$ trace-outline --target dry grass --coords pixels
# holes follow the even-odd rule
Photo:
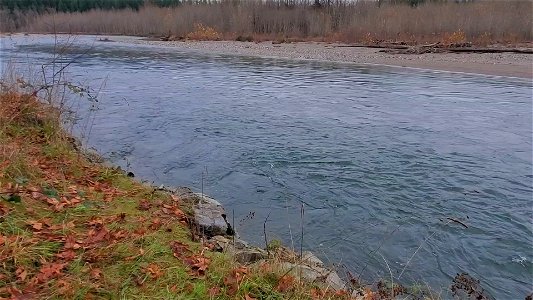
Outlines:
[[[532,1],[510,0],[512,1],[481,1],[460,4],[452,2],[440,3],[428,3],[414,8],[406,5],[381,5],[379,8],[375,2],[348,2],[321,9],[300,5],[289,7],[268,2],[246,1],[233,1],[204,5],[191,5],[185,4],[175,8],[145,7],[137,11],[131,10],[103,11],[97,10],[81,13],[56,13],[37,16],[33,15],[23,16],[19,14],[16,18],[9,18],[4,11],[1,31],[15,31],[118,34],[148,36],[172,36],[195,39],[234,39],[239,36],[250,36],[257,40],[269,40],[284,39],[359,42],[377,42],[382,40],[393,41],[422,42],[457,40],[485,43],[490,42],[528,42],[532,40]],[[199,28],[210,29],[207,33],[202,33]]]

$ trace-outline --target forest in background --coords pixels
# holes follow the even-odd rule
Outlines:
[[[97,34],[165,37],[169,39],[262,41],[266,40],[297,41],[354,42],[373,44],[385,41],[390,42],[420,43],[437,42],[452,44],[474,43],[480,45],[499,43],[520,43],[533,41],[532,20],[533,2],[522,0],[496,1],[484,0],[475,1],[397,0],[359,1],[331,0],[269,0],[263,1],[243,0],[31,0],[0,0],[0,32],[11,32]]]

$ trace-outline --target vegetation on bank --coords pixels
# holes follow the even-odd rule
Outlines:
[[[107,9],[103,6],[86,7],[83,1],[73,1],[79,6],[66,9],[60,8],[59,3],[71,3],[67,0],[49,1],[54,5],[51,10],[39,9],[6,9],[0,11],[0,32],[10,32],[114,34],[214,40],[220,39],[254,41],[273,40],[298,41],[357,42],[372,44],[384,42],[426,43],[430,42],[487,44],[532,42],[533,38],[531,12],[533,8],[533,2],[525,0],[495,1],[429,1],[385,0],[380,1],[308,0],[290,0],[252,1],[238,0],[208,1],[168,1],[158,0],[148,1],[123,8],[122,0],[96,1],[90,3],[115,3]]]
[[[72,138],[62,129],[61,112],[42,101],[34,94],[3,85],[0,94],[0,299],[118,299],[267,299],[349,299],[348,292],[322,289],[310,283],[300,282],[294,277],[281,272],[268,262],[253,267],[240,265],[225,254],[213,251],[207,242],[193,240],[189,226],[187,205],[178,197],[135,181],[119,170],[107,167],[89,160],[78,147]],[[368,298],[379,294],[368,291]]]

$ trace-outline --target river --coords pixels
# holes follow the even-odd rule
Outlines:
[[[313,251],[324,260],[368,281],[390,276],[388,266],[396,280],[446,289],[457,272],[467,272],[479,279],[492,295],[502,299],[522,299],[531,292],[533,276],[532,181],[532,85],[530,80],[374,66],[219,55],[181,51],[173,48],[97,41],[96,36],[69,38],[69,44],[59,62],[72,62],[65,70],[70,80],[98,91],[97,110],[89,111],[90,103],[85,99],[72,98],[79,118],[73,132],[111,161],[135,173],[137,178],[171,186],[188,186],[212,196],[222,202],[242,238],[258,245],[264,245],[263,227],[266,223],[267,239],[279,239],[286,245]],[[40,71],[40,65],[49,62],[59,47],[51,36],[19,36],[1,38],[1,60],[21,71]],[[447,218],[463,221],[467,228]],[[66,42],[66,37],[61,37],[59,45]]]

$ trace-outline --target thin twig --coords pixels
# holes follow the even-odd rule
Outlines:
[[[271,212],[269,212],[263,224],[263,230],[265,242],[265,248],[267,251],[268,256],[270,256],[270,251],[269,251],[267,235],[266,230],[266,224],[269,218]]]

